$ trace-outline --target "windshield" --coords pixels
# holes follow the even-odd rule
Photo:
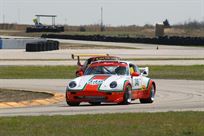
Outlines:
[[[93,66],[95,67],[90,67],[85,71],[84,75],[100,74],[108,74],[123,75],[128,75],[129,72],[127,67],[125,66]]]

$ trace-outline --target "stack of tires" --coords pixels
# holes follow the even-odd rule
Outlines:
[[[48,51],[55,50],[59,50],[59,43],[58,41],[48,40],[47,41],[43,41],[32,43],[27,43],[26,46],[26,52],[33,52]]]
[[[27,33],[34,32],[64,32],[64,26],[53,26],[55,27],[51,26],[38,27],[32,26],[34,27],[27,27],[26,30]]]

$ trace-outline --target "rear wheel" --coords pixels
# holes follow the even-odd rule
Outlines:
[[[149,98],[145,99],[139,99],[140,101],[140,103],[153,103],[154,102],[155,92],[155,87],[153,83],[152,86],[150,90],[150,94]]]
[[[100,102],[88,102],[92,105],[100,105],[102,103]]]
[[[128,85],[125,90],[123,98],[123,102],[119,104],[127,105],[131,103],[131,87],[132,86]]]

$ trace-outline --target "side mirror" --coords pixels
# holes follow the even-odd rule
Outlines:
[[[143,76],[148,76],[149,72],[149,68],[147,67],[143,68],[139,68],[140,72],[142,75]]]
[[[145,75],[148,73],[144,70],[143,73]]]
[[[140,75],[138,72],[134,72],[130,75],[133,77],[136,77]]]
[[[76,73],[76,77],[83,76],[84,74],[84,72],[83,71],[79,71],[77,72]]]
[[[142,70],[142,76],[148,76],[148,71],[144,70],[143,72]]]
[[[83,76],[84,74],[83,70],[82,72],[81,70],[79,73],[79,76]]]

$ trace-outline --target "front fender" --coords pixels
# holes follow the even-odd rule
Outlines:
[[[114,92],[120,92],[124,91],[126,86],[129,85],[131,85],[129,80],[128,80],[124,78],[119,78],[116,80],[112,80],[106,81],[99,87],[99,91],[103,91]],[[112,82],[115,81],[117,82],[117,87],[113,88],[110,88],[111,81]]]

